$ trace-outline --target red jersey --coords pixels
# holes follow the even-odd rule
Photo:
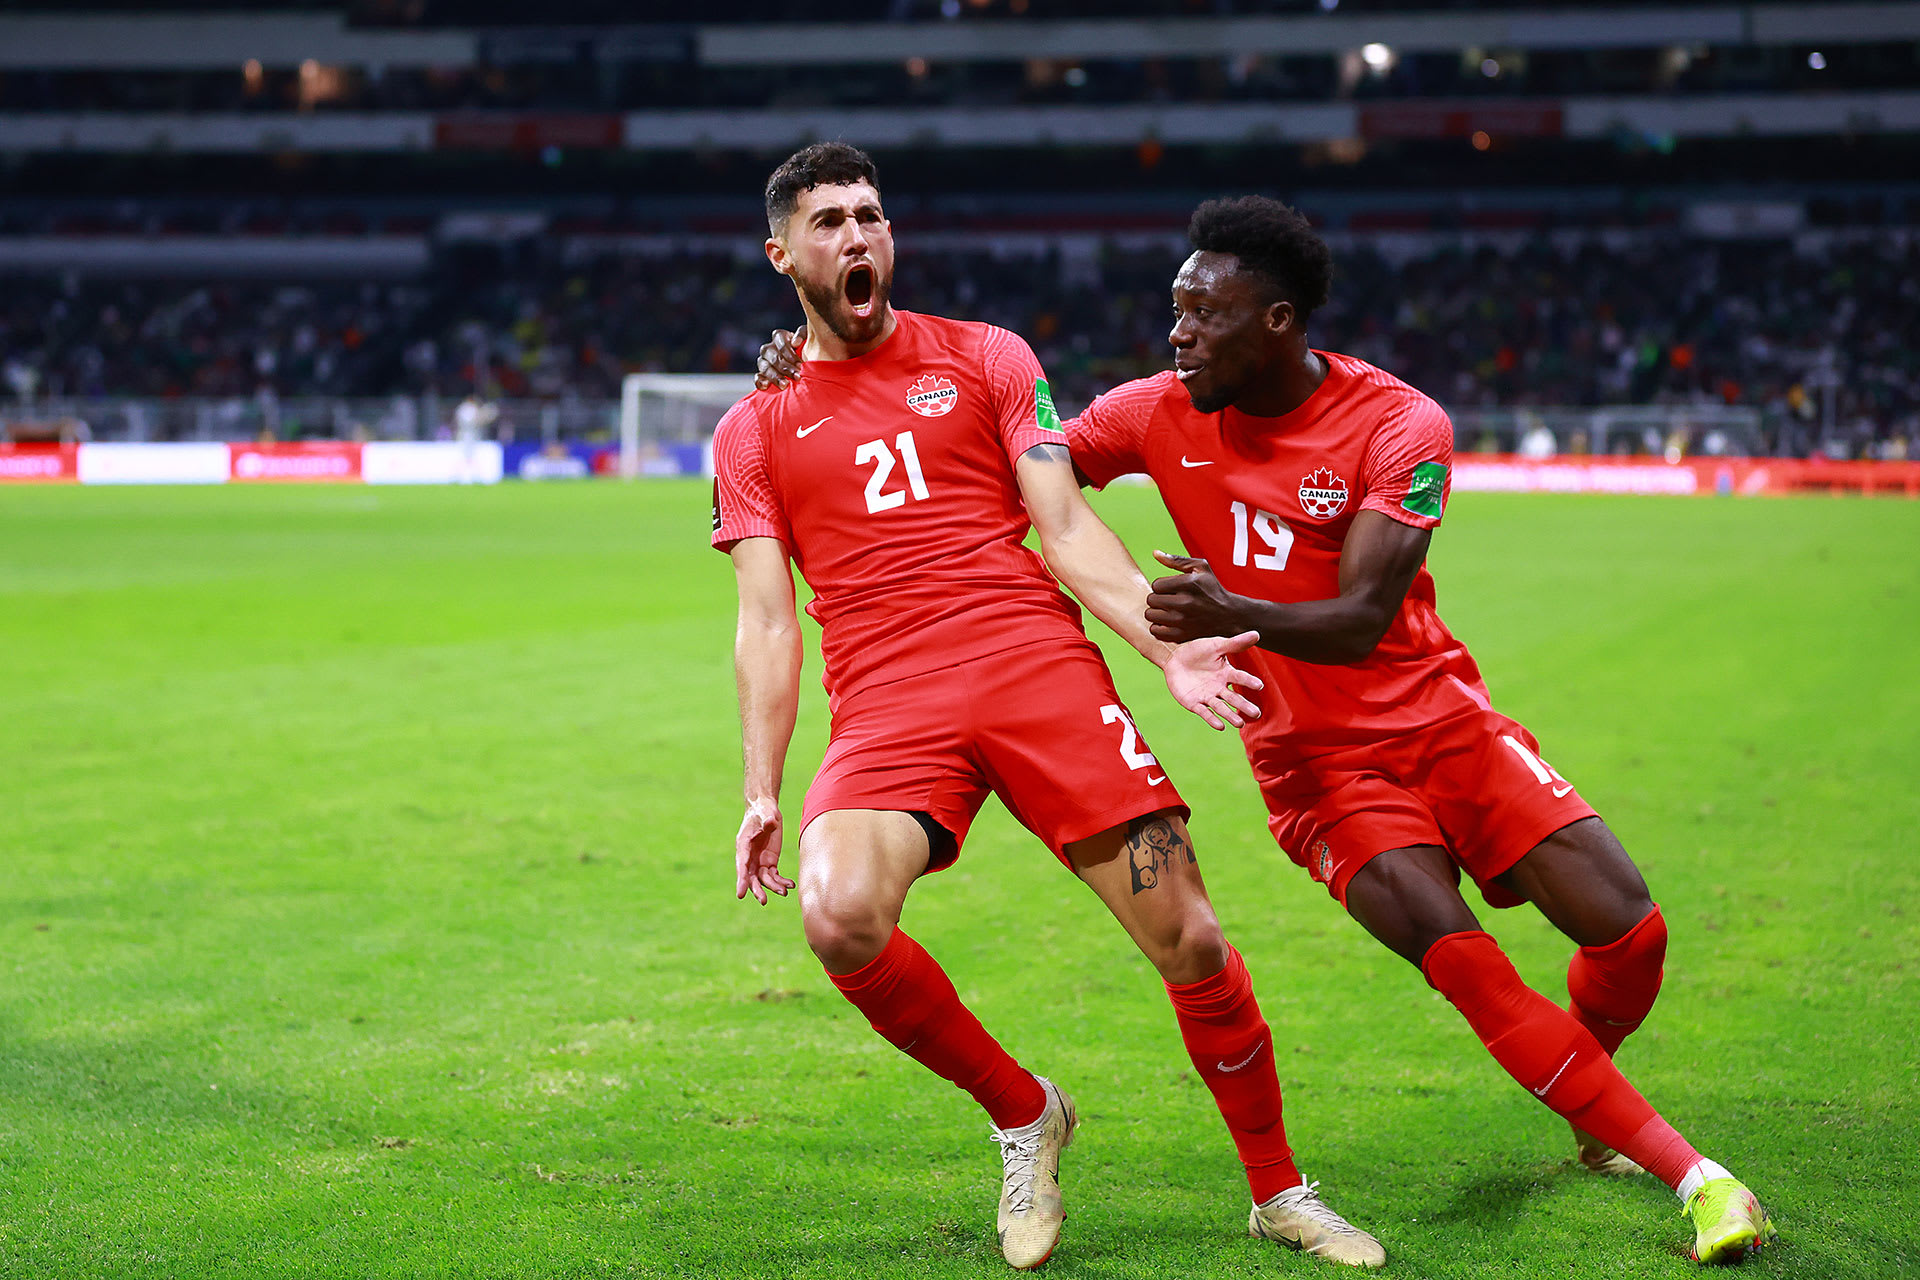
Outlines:
[[[1189,554],[1206,559],[1227,591],[1285,604],[1330,599],[1339,595],[1339,562],[1347,532],[1358,511],[1371,510],[1420,529],[1438,526],[1450,485],[1452,429],[1445,412],[1424,394],[1361,360],[1321,351],[1328,377],[1298,409],[1280,418],[1256,418],[1229,408],[1222,413],[1200,414],[1172,371],[1123,385],[1097,399],[1067,430],[1074,461],[1094,485],[1103,486],[1119,475],[1144,471],[1156,482]],[[1240,655],[1267,684],[1262,717],[1242,731],[1250,754],[1308,757],[1427,725],[1486,697],[1476,664],[1437,615],[1433,579],[1422,565],[1389,630],[1367,660],[1351,665],[1310,665],[1258,648]]]
[[[898,311],[896,329],[880,346],[859,358],[806,362],[803,376],[779,391],[756,391],[729,410],[716,430],[712,545],[725,552],[745,537],[770,536],[782,541],[816,595],[806,611],[822,624],[826,689],[838,700],[862,688],[1051,639],[1087,646],[1077,606],[1066,597],[1037,555],[1021,544],[1030,527],[1015,476],[1016,459],[1035,445],[1064,441],[1041,367],[1025,341],[995,326]]]

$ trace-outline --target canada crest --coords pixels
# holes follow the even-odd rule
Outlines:
[[[908,388],[906,399],[907,406],[920,415],[930,417],[942,416],[950,412],[957,404],[958,390],[948,378],[934,374],[924,374]]]
[[[1348,503],[1349,491],[1344,480],[1328,468],[1318,468],[1302,480],[1298,493],[1302,508],[1308,515],[1318,519],[1329,519],[1339,514]]]

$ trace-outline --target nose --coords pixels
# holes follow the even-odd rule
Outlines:
[[[1195,339],[1185,314],[1180,314],[1176,319],[1168,334],[1168,342],[1176,348],[1183,350],[1190,347],[1194,344]]]
[[[865,256],[871,248],[862,223],[855,219],[849,219],[844,225],[850,229],[850,233],[846,239],[844,251],[850,256],[856,257]]]

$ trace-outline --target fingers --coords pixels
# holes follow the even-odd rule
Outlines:
[[[1189,638],[1182,630],[1164,623],[1154,622],[1150,626],[1151,633],[1154,638],[1168,643],[1177,644],[1182,643]]]
[[[1211,710],[1228,725],[1237,729],[1243,727],[1246,722],[1244,717],[1233,706],[1227,698],[1223,696],[1209,704]]]
[[[1262,635],[1258,630],[1250,630],[1223,639],[1222,654],[1230,654],[1242,652],[1257,645]]]
[[[1259,707],[1230,686],[1218,699],[1242,714],[1247,720],[1258,719],[1261,713]],[[1243,721],[1235,724],[1239,728]]]
[[[1241,670],[1227,663],[1222,670],[1229,685],[1259,691],[1265,688],[1264,681],[1256,675]]]
[[[1164,566],[1188,573],[1203,571],[1207,568],[1207,561],[1156,549],[1152,555]]]

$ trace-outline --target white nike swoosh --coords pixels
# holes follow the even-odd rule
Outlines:
[[[1158,785],[1166,781],[1166,775],[1161,775],[1157,776],[1149,775],[1147,778],[1149,785]]]
[[[1571,792],[1572,788],[1571,783],[1563,787],[1557,787],[1551,788],[1554,798],[1561,798]]]
[[[1180,459],[1181,465],[1186,468],[1195,468],[1202,467],[1213,464],[1215,460],[1191,461],[1182,455]]]
[[[797,438],[804,438],[810,434],[831,419],[835,415],[828,415],[810,426],[796,431]]]
[[[1577,1053],[1571,1054],[1545,1086],[1532,1090],[1538,1097],[1545,1099],[1550,1090],[1567,1068],[1577,1056]]]
[[[1245,1059],[1235,1065],[1229,1066],[1222,1061],[1216,1062],[1216,1068],[1223,1073],[1232,1073],[1243,1069],[1253,1062],[1264,1046],[1264,1044],[1257,1044]]]

